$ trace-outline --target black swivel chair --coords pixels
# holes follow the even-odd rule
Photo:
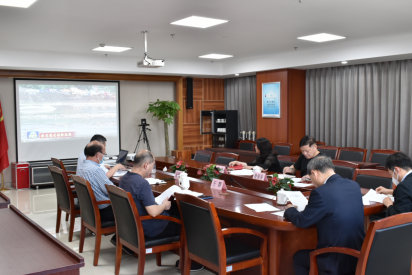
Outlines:
[[[180,254],[183,254],[180,241],[181,235],[159,238],[154,237],[154,238],[145,237],[142,225],[142,221],[147,220],[166,220],[180,224],[183,222],[173,217],[159,215],[154,218],[148,215],[146,216],[140,216],[132,196],[132,194],[112,185],[106,185],[107,190],[112,204],[116,222],[116,236],[117,240],[116,245],[116,252],[115,275],[119,275],[122,252],[122,247],[123,245],[135,252],[138,256],[139,260],[138,267],[138,275],[143,275],[144,271],[146,255],[151,254],[156,254],[157,265],[161,266],[161,252],[171,250],[180,249]]]
[[[310,275],[318,275],[317,256],[326,253],[343,253],[358,258],[358,261],[355,275],[399,274],[412,274],[411,266],[412,252],[412,213],[399,214],[377,221],[372,222],[368,229],[364,242],[360,251],[354,249],[341,247],[329,247],[316,250],[310,253]]]
[[[175,194],[183,222],[185,235],[185,246],[184,261],[185,271],[184,275],[188,275],[190,271],[191,260],[194,260],[219,274],[225,274],[253,266],[260,266],[262,275],[267,275],[267,236],[255,230],[243,228],[230,228],[222,230],[214,204],[190,195],[179,194]],[[230,234],[249,234],[257,236],[261,238],[260,248],[256,248],[227,236]]]

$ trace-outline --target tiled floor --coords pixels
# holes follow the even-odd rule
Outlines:
[[[20,190],[12,190],[3,192],[11,199],[11,203],[35,222],[76,252],[78,251],[80,232],[80,218],[76,218],[73,241],[69,244],[67,230],[69,227],[69,223],[65,221],[65,215],[62,214],[62,219],[60,231],[57,235],[55,231],[56,221],[56,196],[54,188],[44,188],[36,190],[32,189]],[[80,269],[80,274],[85,275],[114,275],[115,253],[115,248],[109,241],[111,236],[102,237],[101,249],[98,266],[94,268],[93,262],[95,239],[90,233],[86,233],[85,245],[83,251],[80,255],[85,258],[85,267]],[[163,266],[159,267],[156,264],[155,255],[148,255],[146,260],[145,269],[145,274],[157,275],[158,274],[180,274],[175,269],[174,265],[179,256],[169,252],[164,252],[162,255],[162,262]],[[137,274],[138,260],[132,256],[123,254],[122,259],[120,274],[128,275]],[[214,274],[205,270],[192,273],[201,275]]]

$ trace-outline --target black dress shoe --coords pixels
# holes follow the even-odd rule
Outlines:
[[[204,266],[193,261],[192,260],[191,265],[190,271],[193,272],[200,271],[204,269]],[[175,264],[176,269],[178,272],[182,272],[181,271],[178,267],[179,265],[179,261],[181,260],[177,260]]]
[[[129,255],[134,255],[135,252],[123,245],[122,248],[123,251]],[[116,235],[115,235],[111,238],[110,242],[115,246],[116,246]]]

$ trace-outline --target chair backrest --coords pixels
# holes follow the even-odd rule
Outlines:
[[[95,228],[96,228],[96,224],[100,224],[100,214],[95,196],[93,191],[89,182],[81,177],[76,175],[72,175],[73,183],[75,187],[81,210],[81,217],[84,222]]]
[[[354,161],[365,162],[366,158],[367,149],[358,148],[354,147],[343,147],[345,148],[340,148],[337,159],[339,160]]]
[[[288,156],[277,156],[279,163],[283,172],[284,167],[293,165],[297,160],[299,158]]]
[[[402,151],[391,150],[385,149],[372,149],[371,152],[369,160],[369,162],[376,163],[380,163],[380,166],[385,166],[386,160],[387,159],[389,155],[400,152]]]
[[[361,188],[374,189],[375,189],[380,186],[382,186],[388,189],[391,189],[392,185],[392,178],[388,171],[381,170],[375,169],[356,169],[353,179],[355,181],[359,184]]]
[[[318,151],[319,151],[323,154],[329,157],[333,160],[337,159],[338,154],[339,150],[339,147],[331,146],[318,146]]]
[[[316,144],[319,146],[325,146],[325,142],[317,141],[316,140]]]
[[[385,218],[371,223],[368,229],[361,251],[356,271],[357,275],[363,274],[367,275],[386,274],[411,274],[412,244],[412,213],[402,213]]]
[[[74,207],[74,203],[72,206],[71,201],[74,201],[74,197],[72,198],[73,194],[70,189],[69,183],[67,177],[67,175],[59,168],[55,166],[48,166],[49,169],[53,180],[56,191],[57,202],[59,206],[68,210],[71,210],[71,207]]]
[[[292,151],[293,145],[294,144],[287,143],[275,142],[274,145],[273,149],[275,149],[276,150],[278,155],[290,155]]]
[[[204,150],[198,150],[195,155],[194,158],[195,161],[208,162],[210,163],[212,161],[214,153],[210,151]]]
[[[352,180],[356,169],[359,169],[359,165],[357,164],[346,161],[334,160],[332,160],[333,163],[335,167],[335,173],[339,175],[343,178],[346,178]]]
[[[217,153],[215,157],[215,159],[214,163],[216,164],[220,164],[227,165],[231,162],[233,161],[237,161],[239,159],[239,155],[238,154],[230,153]]]
[[[139,214],[132,196],[131,193],[125,191],[113,185],[105,185],[108,192],[114,213],[116,224],[116,231],[119,237],[123,240],[136,247],[138,247],[139,241],[139,235],[140,235],[142,243],[144,243],[144,234]]]
[[[68,175],[67,174],[67,173],[64,165],[62,161],[56,158],[51,158],[51,160],[54,166],[60,168],[62,171],[63,169],[64,174]]]
[[[245,140],[241,140],[239,144],[239,145],[238,149],[241,150],[255,151],[256,142],[255,141]]]
[[[185,231],[187,248],[189,252],[217,266],[220,266],[219,257],[223,253],[223,259],[226,259],[226,253],[220,223],[213,203],[205,201],[193,196],[175,193]]]

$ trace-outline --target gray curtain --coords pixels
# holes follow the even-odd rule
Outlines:
[[[256,131],[256,76],[248,76],[246,77],[241,77],[235,78],[225,79],[224,83],[225,97],[225,110],[238,110],[238,127],[239,131]]]
[[[412,60],[397,61],[307,70],[306,74],[306,133],[315,136],[317,140],[324,141],[328,145],[343,147],[358,147],[368,149],[368,158],[371,149],[388,149],[399,150],[412,157],[412,129],[411,125],[412,107]]]

